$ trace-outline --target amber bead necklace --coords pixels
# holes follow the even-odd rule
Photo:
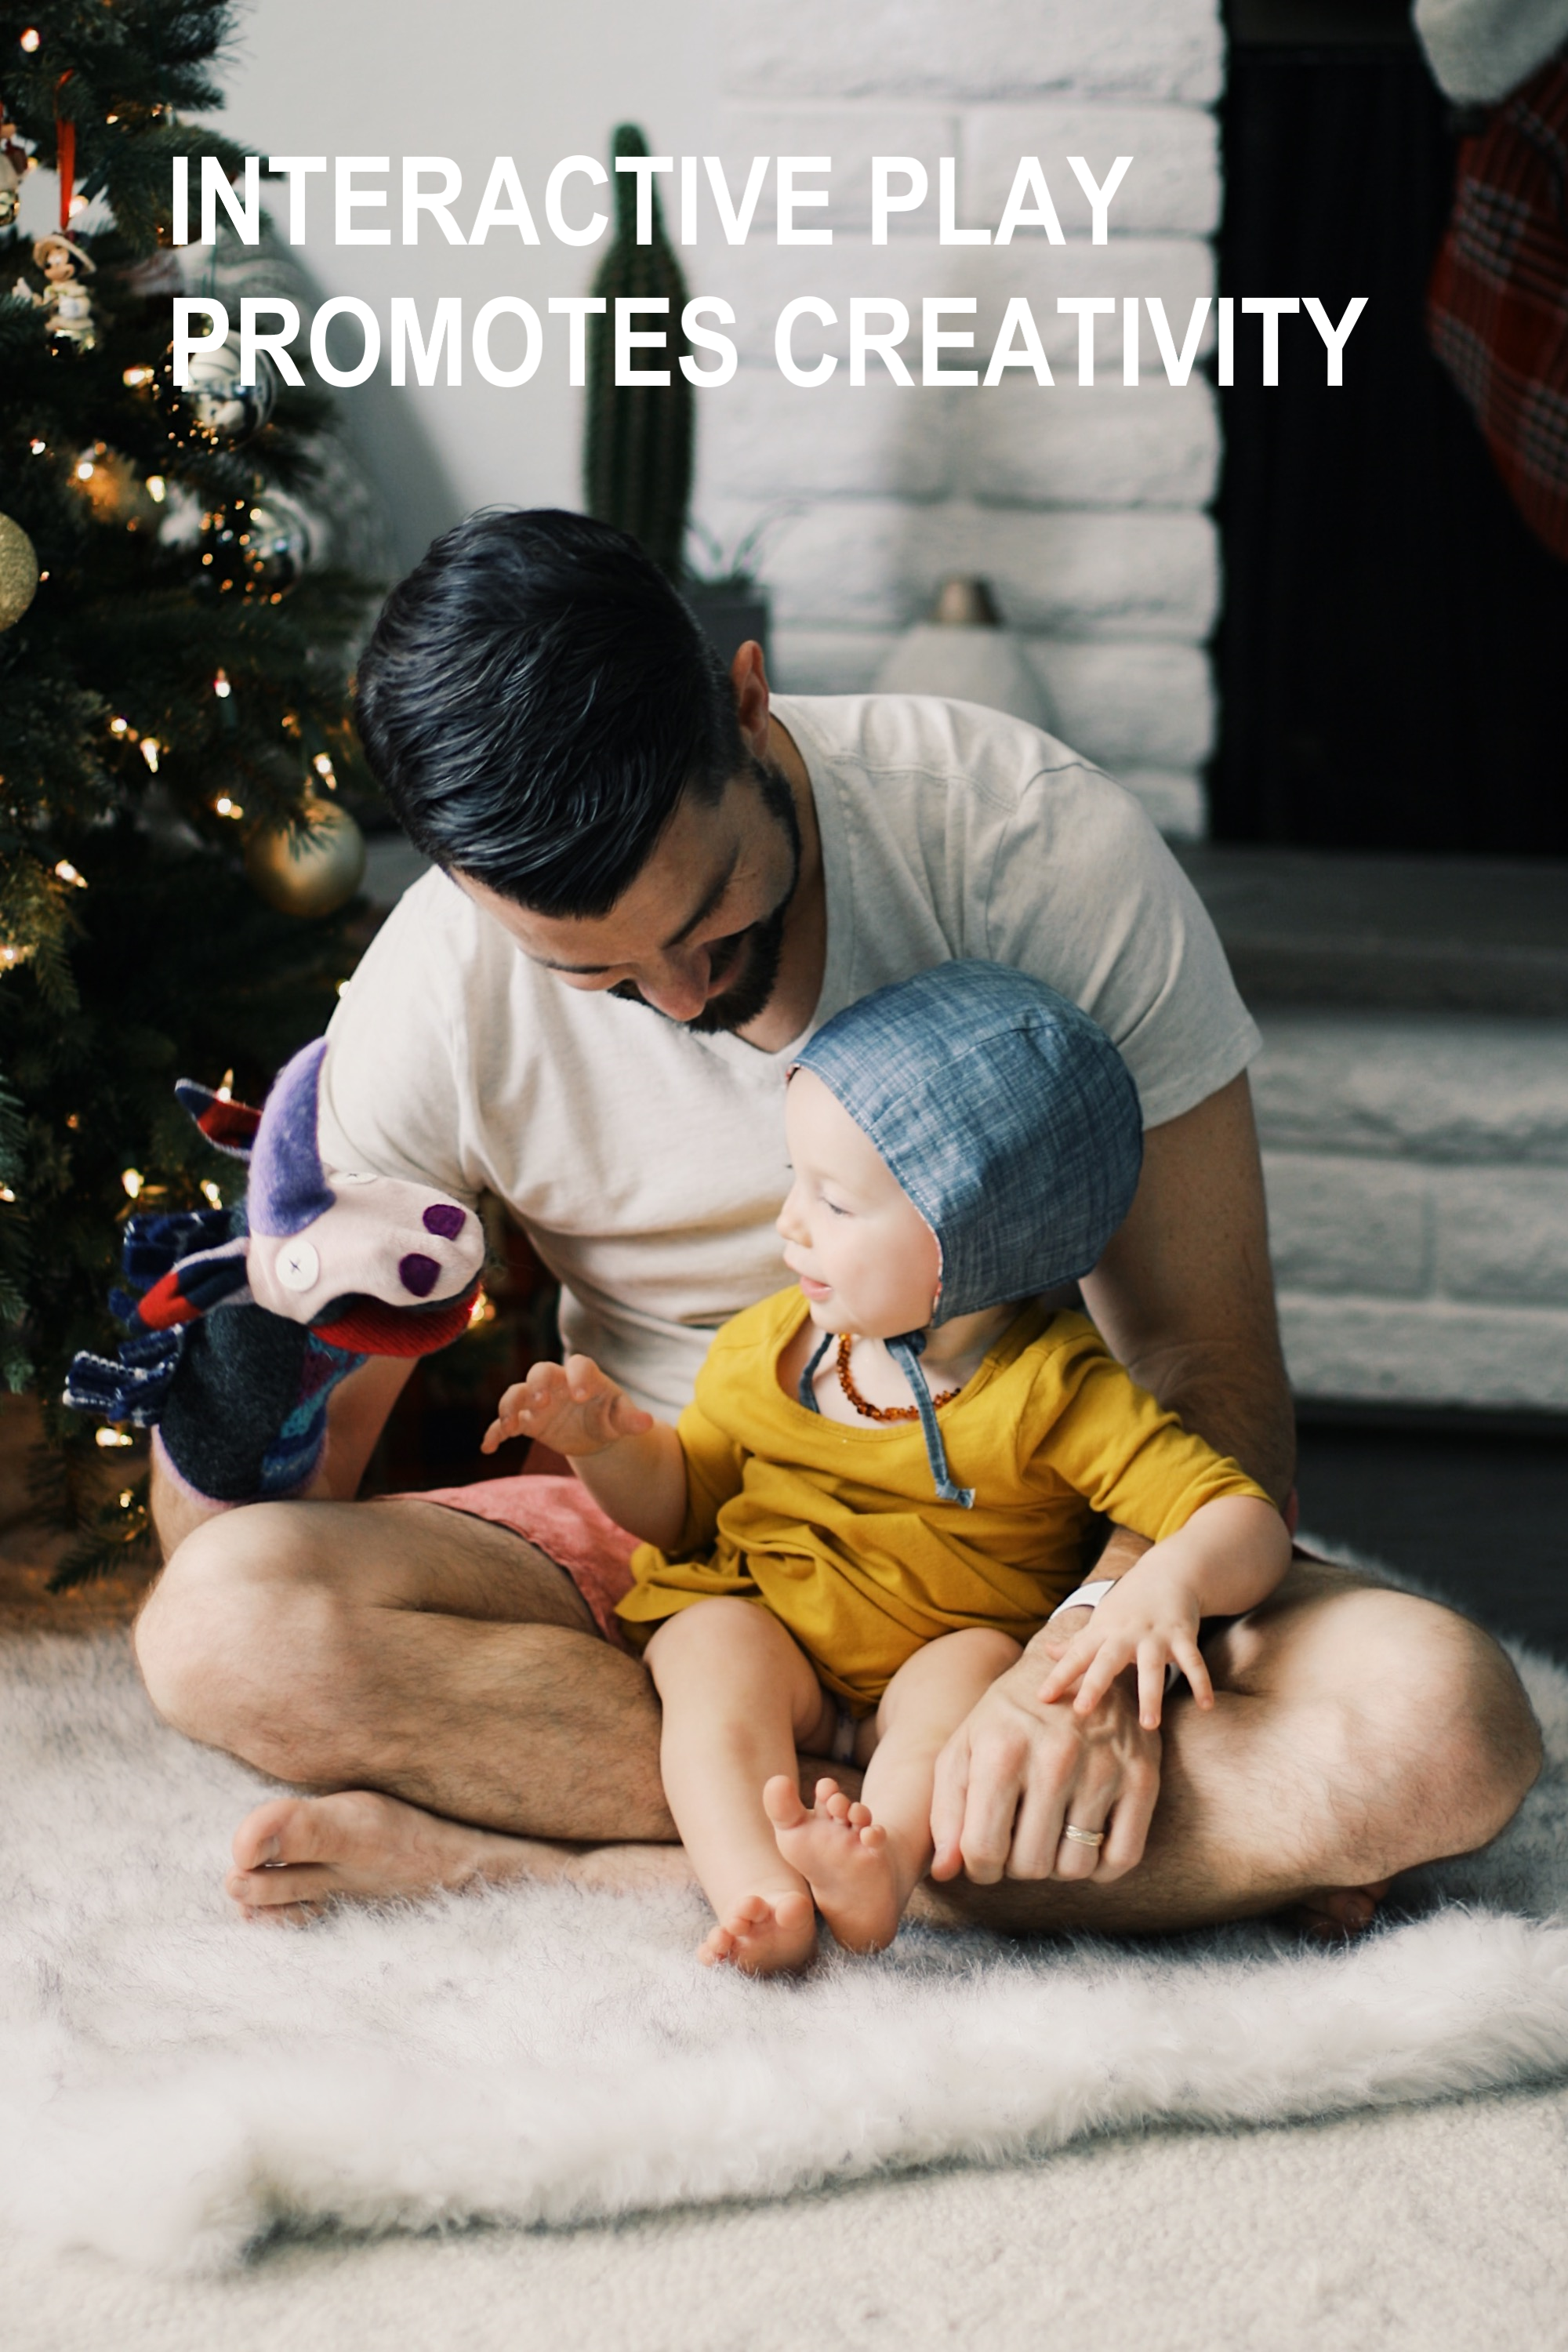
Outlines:
[[[868,1419],[881,1423],[918,1420],[918,1408],[914,1405],[893,1407],[880,1406],[869,1402],[862,1395],[853,1379],[850,1368],[853,1341],[852,1334],[840,1333],[837,1353],[837,1376],[843,1392],[857,1412]],[[933,1408],[940,1408],[952,1400],[960,1392],[957,1387],[942,1392],[932,1399]]]

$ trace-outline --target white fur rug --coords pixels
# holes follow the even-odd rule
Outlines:
[[[31,1638],[0,1648],[0,2219],[38,2245],[86,2244],[156,2268],[219,2269],[268,2231],[328,2223],[376,2232],[486,2221],[541,2225],[791,2190],[948,2160],[1002,2161],[1139,2124],[1258,2124],[1542,2080],[1568,2072],[1568,1926],[1550,1923],[1568,1904],[1568,1673],[1536,1658],[1521,1659],[1549,1747],[1547,1769],[1513,1827],[1485,1856],[1424,1874],[1429,1915],[1330,1954],[1252,1927],[1158,1946],[1017,1946],[909,1931],[878,1961],[829,1960],[804,1983],[758,1985],[694,1961],[702,1908],[687,1895],[626,1897],[527,1887],[377,1913],[344,1911],[301,1934],[247,1928],[229,1915],[217,1882],[232,1825],[261,1788],[252,1775],[158,1727],[139,1688],[123,1638]]]

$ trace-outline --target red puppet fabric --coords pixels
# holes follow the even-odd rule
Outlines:
[[[1495,108],[1484,131],[1460,146],[1454,212],[1440,248],[1428,291],[1427,327],[1432,346],[1472,409],[1507,488],[1529,527],[1557,556],[1568,561],[1568,49],[1555,55]]]

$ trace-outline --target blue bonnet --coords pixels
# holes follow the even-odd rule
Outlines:
[[[812,1069],[866,1134],[938,1239],[942,1282],[933,1323],[1031,1297],[1076,1280],[1093,1267],[1131,1209],[1142,1166],[1142,1124],[1136,1086],[1115,1045],[1083,1011],[1047,985],[1013,969],[965,959],[880,989],[834,1016],[798,1053],[794,1066]],[[973,1500],[951,1481],[919,1359],[925,1340],[918,1331],[885,1342],[910,1380],[942,1498]],[[816,1407],[810,1389],[813,1364],[801,1381],[801,1401]]]

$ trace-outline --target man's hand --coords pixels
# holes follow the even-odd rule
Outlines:
[[[933,1877],[943,1881],[963,1874],[980,1885],[1013,1879],[1111,1880],[1126,1874],[1140,1862],[1159,1792],[1161,1736],[1140,1726],[1136,1699],[1124,1682],[1114,1683],[1089,1715],[1079,1715],[1068,1702],[1044,1703],[1041,1684],[1089,1612],[1070,1612],[1036,1637],[1018,1664],[992,1685],[938,1758],[932,1806]],[[1063,1837],[1068,1825],[1105,1835],[1100,1847]]]
[[[567,1456],[592,1456],[626,1437],[643,1434],[655,1427],[653,1416],[636,1405],[590,1358],[574,1354],[563,1365],[547,1361],[535,1364],[522,1382],[513,1384],[500,1398],[495,1419],[481,1443],[481,1451],[489,1454],[508,1438],[524,1434]]]

